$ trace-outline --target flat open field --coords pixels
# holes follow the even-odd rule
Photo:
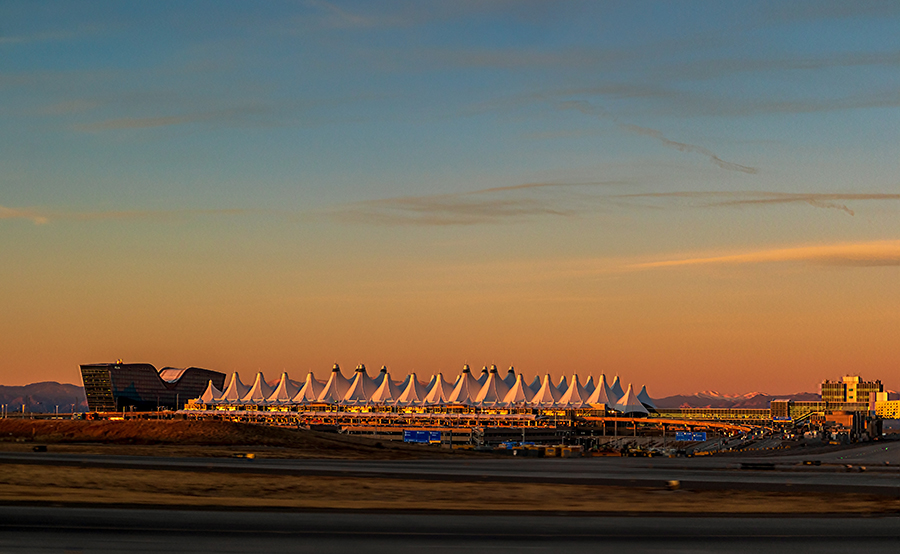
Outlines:
[[[64,467],[4,464],[0,476],[0,503],[76,504],[145,506],[253,508],[257,509],[438,511],[522,513],[537,512],[664,514],[702,513],[707,514],[900,514],[900,500],[856,494],[790,494],[755,491],[670,491],[663,488],[621,487],[564,484],[377,479],[349,477],[274,475]]]

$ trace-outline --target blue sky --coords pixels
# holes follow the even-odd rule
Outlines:
[[[783,369],[788,351],[801,376],[783,383],[788,390],[817,382],[823,369],[843,372],[850,361],[827,362],[819,347],[841,336],[837,322],[811,340],[780,314],[769,335],[756,336],[744,297],[757,293],[772,310],[784,305],[812,326],[849,317],[828,299],[854,301],[868,326],[896,325],[897,296],[889,285],[897,277],[900,134],[900,7],[894,2],[5,2],[0,6],[0,254],[9,262],[0,279],[12,294],[4,301],[8,359],[0,378],[28,382],[31,374],[66,380],[77,363],[127,355],[164,364],[235,366],[261,359],[275,367],[315,368],[341,356],[438,370],[464,359],[522,356],[530,370],[563,373],[572,365],[618,365],[649,381],[669,359],[685,376],[663,386],[701,386],[714,375],[722,388],[751,388],[750,379],[714,368],[766,364]],[[705,264],[625,279],[612,274],[646,263],[786,251],[787,262],[769,253],[723,276],[673,275],[707,270]],[[883,372],[900,361],[894,334],[860,342],[852,357]],[[74,333],[53,307],[72,317],[128,310],[134,323]],[[694,352],[714,344],[707,327],[733,330],[733,345],[705,358]],[[709,278],[708,303],[693,314],[695,284]],[[635,312],[649,315],[616,336],[616,322]],[[289,331],[315,333],[307,345],[287,346]],[[495,315],[493,325],[468,323],[481,307]],[[820,260],[853,268],[822,278]],[[741,353],[774,344],[768,357],[750,361]],[[197,325],[148,333],[180,318]],[[606,329],[611,335],[598,347],[591,329]],[[664,343],[652,357],[637,344]],[[689,330],[659,340],[672,325]],[[329,327],[310,322],[340,315]]]

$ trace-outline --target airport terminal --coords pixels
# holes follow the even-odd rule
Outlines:
[[[657,445],[721,438],[724,446],[729,438],[778,429],[791,436],[816,434],[824,439],[851,442],[880,436],[880,421],[900,412],[900,401],[889,401],[881,381],[866,381],[857,376],[847,376],[839,381],[824,380],[821,401],[773,400],[768,408],[658,408],[645,387],[623,386],[619,377],[570,375],[555,382],[548,374],[528,380],[511,366],[504,376],[495,365],[483,367],[478,375],[466,364],[458,375],[448,380],[440,372],[424,382],[414,373],[395,380],[385,366],[372,376],[361,363],[348,378],[336,363],[325,380],[309,372],[303,381],[292,380],[285,371],[277,381],[268,381],[260,371],[251,382],[244,382],[237,371],[226,377],[223,373],[197,368],[156,370],[152,365],[117,363],[81,365],[90,410],[97,413],[124,412],[140,418],[140,413],[176,408],[182,417],[236,421],[290,427],[304,426],[389,440],[442,443],[449,446],[472,445],[577,443],[595,447],[629,441],[634,444]]]

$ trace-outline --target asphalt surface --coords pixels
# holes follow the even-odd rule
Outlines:
[[[151,553],[204,552],[229,553],[266,552],[314,552],[318,554],[356,552],[395,553],[431,551],[554,552],[571,549],[599,552],[638,552],[669,553],[699,552],[823,554],[852,552],[896,553],[900,547],[900,517],[862,518],[757,518],[514,516],[491,515],[485,516],[401,514],[237,512],[57,508],[51,507],[0,507],[0,553],[85,553],[112,552]]]
[[[42,453],[0,453],[0,464],[15,463],[233,473],[254,473],[284,475],[332,476],[455,481],[541,482],[546,483],[624,486],[665,487],[669,480],[680,480],[682,488],[690,490],[732,489],[789,492],[850,492],[900,497],[900,442],[885,442],[814,456],[794,455],[774,457],[627,458],[538,459],[532,458],[379,461],[371,460],[250,459],[149,457]],[[819,460],[823,465],[804,465],[804,461]]]

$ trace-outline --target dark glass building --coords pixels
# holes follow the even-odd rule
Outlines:
[[[100,363],[80,365],[89,411],[107,412],[127,410],[144,411],[155,411],[158,407],[182,409],[188,400],[202,395],[211,379],[218,389],[223,389],[226,376],[221,372],[193,367],[185,368],[165,368],[158,370],[151,364]]]

